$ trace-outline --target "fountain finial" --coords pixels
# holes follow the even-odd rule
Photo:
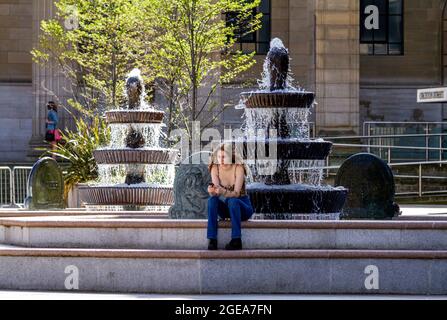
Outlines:
[[[279,38],[276,38],[271,41],[270,47],[271,46],[270,50],[267,56],[269,73],[270,75],[270,91],[275,91],[282,90],[286,89],[287,85],[287,81],[289,69],[289,53]]]
[[[144,98],[144,84],[143,79],[141,75],[141,71],[136,68],[131,71],[128,76],[126,83],[126,94],[128,98],[128,106],[129,110],[133,110],[140,109]],[[126,137],[125,142],[127,147],[133,149],[143,148],[146,142],[143,135],[140,131],[136,129],[132,126],[129,126],[128,133]]]
[[[141,75],[141,71],[138,69],[133,69],[129,74],[126,83],[126,94],[128,98],[128,108],[131,110],[139,109],[143,101],[144,90],[144,86],[143,79]]]

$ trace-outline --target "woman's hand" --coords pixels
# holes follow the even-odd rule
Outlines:
[[[214,188],[216,189],[216,194],[220,196],[221,195],[225,196],[225,195],[227,191],[226,189],[220,186],[216,187],[218,188]]]
[[[216,196],[216,194],[214,186],[210,186],[212,185],[208,186],[208,193],[212,196]]]
[[[218,196],[222,195],[225,191],[226,190],[219,186],[210,185],[208,188],[208,191],[211,196]]]

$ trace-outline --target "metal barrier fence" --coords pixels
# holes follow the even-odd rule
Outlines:
[[[415,196],[422,197],[428,195],[447,195],[447,176],[434,175],[424,175],[423,172],[424,167],[436,165],[439,166],[447,165],[447,161],[431,161],[427,162],[419,162],[397,163],[387,163],[392,169],[403,168],[416,168],[417,174],[395,174],[394,177],[398,179],[404,179],[416,181],[418,182],[413,186],[418,188],[413,191],[397,191],[395,196]],[[313,168],[311,170],[324,170],[326,177],[335,176],[337,171],[342,167],[338,165],[336,166],[328,166]],[[423,183],[426,181],[432,181],[442,182],[442,185],[446,187],[437,189],[437,186],[432,183]],[[293,171],[304,171],[309,170],[308,168],[294,168]]]
[[[424,161],[427,162],[436,159],[436,161],[443,161],[447,153],[447,147],[443,146],[447,136],[447,133],[439,133],[437,134],[416,134],[394,135],[359,136],[329,137],[325,137],[325,139],[334,142],[334,147],[360,148],[366,152],[375,154],[389,163],[396,162],[411,162],[412,159],[404,159],[400,156],[396,156],[396,151],[404,151],[410,154],[414,154],[420,152],[424,153]],[[415,139],[420,138],[429,139],[438,141],[438,144],[434,148],[429,145],[421,147],[413,145],[395,145],[389,142],[403,138],[411,138]],[[337,140],[353,140],[368,141],[368,144],[362,144],[336,143]],[[375,141],[374,145],[371,141]]]
[[[424,133],[428,134],[433,133],[438,133],[442,131],[447,129],[447,122],[409,122],[375,121],[368,121],[363,123],[363,135],[385,135],[383,134],[392,135],[410,133]]]
[[[0,167],[0,206],[12,205],[13,201],[12,193],[11,191],[13,190],[12,185],[13,177],[11,168],[7,167]]]
[[[442,134],[447,132],[447,122],[365,122],[363,126],[363,136],[369,137],[366,144],[373,145],[385,145],[392,146],[396,145],[405,146],[425,148],[426,149],[419,149],[414,152],[402,149],[394,151],[393,158],[399,158],[403,161],[424,161],[439,160],[438,156],[438,152],[428,149],[435,147],[447,150],[446,140]],[[381,153],[382,149],[368,148],[368,152],[377,153]]]
[[[21,207],[24,205],[25,199],[27,195],[27,190],[28,178],[31,171],[33,167],[0,167],[0,207],[4,207],[17,206]]]
[[[31,171],[32,167],[14,167],[12,172],[13,174],[13,204],[20,206],[24,204],[27,193],[27,188],[29,175]]]

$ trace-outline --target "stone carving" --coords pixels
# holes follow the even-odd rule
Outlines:
[[[336,185],[342,185],[349,189],[348,199],[343,211],[341,219],[390,219],[400,214],[399,206],[394,202],[395,192],[395,186],[393,173],[389,166],[382,160],[374,155],[366,153],[362,153],[353,156],[346,160],[338,171],[336,179]]]
[[[64,202],[64,181],[62,171],[56,161],[51,158],[47,157],[41,159],[34,165],[29,178],[27,189],[27,197],[25,201],[25,207],[30,210],[64,209],[65,205]]]
[[[209,196],[207,190],[208,186],[211,181],[211,176],[208,169],[208,165],[204,163],[207,156],[202,156],[202,163],[200,163],[200,156],[204,153],[198,153],[183,162],[177,169],[174,185],[174,200],[175,204],[169,209],[169,217],[172,219],[207,219],[207,204]]]

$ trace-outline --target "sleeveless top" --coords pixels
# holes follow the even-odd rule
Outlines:
[[[240,193],[240,197],[246,196],[247,195],[246,191],[246,187],[245,178],[244,176],[244,180]],[[227,186],[221,186],[228,191],[233,192],[234,192],[235,188],[235,184]],[[235,165],[234,176],[236,182],[236,176],[237,166]],[[219,178],[220,176],[220,165],[217,165],[218,173]]]

